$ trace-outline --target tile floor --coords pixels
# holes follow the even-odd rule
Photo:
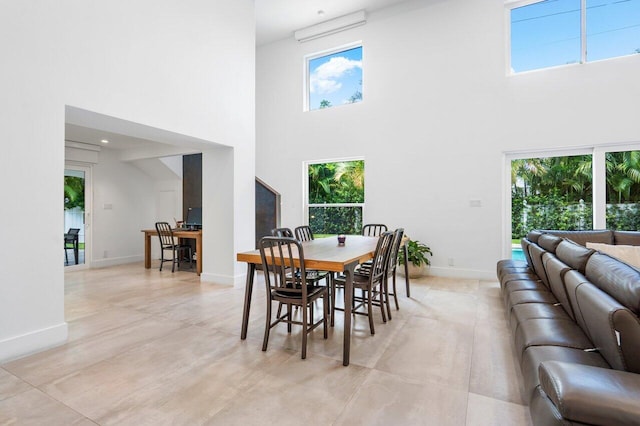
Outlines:
[[[325,341],[319,328],[310,336],[307,360],[301,360],[299,329],[288,335],[284,324],[273,328],[267,352],[261,352],[265,301],[262,280],[257,281],[247,341],[239,340],[243,290],[207,283],[201,284],[193,272],[145,270],[140,263],[109,268],[65,273],[65,308],[69,331],[69,341],[63,346],[0,365],[0,424],[41,425],[141,425],[185,424],[240,425],[260,424],[299,425],[391,424],[402,425],[532,425],[521,395],[521,378],[515,364],[497,282],[426,277],[412,282],[412,298],[407,298],[402,287],[399,311],[393,311],[393,320],[384,325],[376,314],[376,335],[369,335],[367,317],[357,316],[354,323],[351,366],[342,367],[342,313],[337,313],[336,324]]]

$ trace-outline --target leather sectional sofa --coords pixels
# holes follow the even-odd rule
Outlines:
[[[640,425],[640,271],[618,259],[586,247],[587,242],[640,246],[640,232],[603,231],[534,231],[521,241],[526,261],[504,260],[498,262],[497,270],[509,322],[529,404],[531,417],[535,425]]]

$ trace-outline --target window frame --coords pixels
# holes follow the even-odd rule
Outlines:
[[[503,172],[502,235],[502,258],[511,258],[511,225],[512,221],[511,202],[511,162],[518,159],[586,155],[592,155],[592,193],[593,215],[593,229],[607,229],[606,218],[606,177],[605,156],[607,152],[640,151],[640,141],[635,142],[602,144],[586,146],[577,146],[573,148],[548,149],[544,150],[529,150],[507,151],[503,152]]]
[[[333,159],[311,160],[303,161],[302,166],[303,194],[302,192],[303,204],[303,214],[302,223],[309,226],[309,208],[314,207],[361,207],[363,224],[365,223],[366,184],[364,195],[365,202],[361,203],[309,203],[309,166],[313,164],[318,164],[335,163],[355,161],[363,161],[365,165],[365,184],[366,182],[366,160],[364,156],[358,156],[354,157],[342,157]]]
[[[362,50],[363,75],[364,73],[364,65],[365,57],[363,45],[363,41],[359,40],[325,50],[304,55],[303,60],[303,112],[308,112],[320,110],[322,108],[310,109],[310,69],[309,64],[311,60],[360,47]],[[362,93],[364,93],[364,77],[362,80]],[[364,97],[363,100],[355,103],[360,103],[364,101]]]
[[[546,0],[507,0],[505,3],[505,31],[506,35],[505,40],[505,59],[506,75],[510,76],[562,67],[577,66],[591,62],[596,62],[604,60],[616,59],[627,56],[634,56],[633,54],[627,55],[616,56],[588,61],[587,54],[587,0],[580,0],[580,59],[579,63],[563,64],[517,72],[511,70],[511,41],[512,37],[511,26],[511,11],[514,9],[527,6],[545,1]]]

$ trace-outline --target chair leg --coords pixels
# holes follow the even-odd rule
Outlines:
[[[392,279],[393,289],[393,294],[395,302],[396,308],[396,310],[399,310],[398,298],[397,297],[396,278],[396,272],[394,268]]]
[[[331,279],[331,292],[330,296],[331,300],[330,305],[331,305],[330,314],[330,326],[334,328],[335,313],[336,291],[336,287],[335,280]]]
[[[307,306],[304,306],[302,314],[303,315],[302,324],[303,328],[302,333],[302,352],[301,357],[302,359],[306,359],[307,340],[308,336],[308,317],[307,315],[308,311]]]
[[[387,317],[385,311],[388,306],[384,306],[386,305],[385,300],[385,291],[384,286],[385,288],[384,277],[383,280],[380,284],[380,287],[378,295],[379,297],[379,302],[381,310],[382,318],[383,322],[386,323],[387,321]],[[387,299],[387,304],[388,302],[388,296]],[[391,319],[390,316],[389,319]]]
[[[164,251],[165,251],[163,247],[161,250],[161,263],[159,271],[160,271],[161,273],[162,269],[164,262]]]
[[[386,306],[387,314],[388,319],[391,320],[392,316],[390,306],[390,294],[389,289],[388,276],[384,276],[382,284],[383,288],[384,304]]]
[[[328,337],[327,323],[328,305],[329,296],[327,291],[327,294],[323,295],[323,333],[324,339],[327,339]]]
[[[68,253],[66,247],[65,250],[65,264],[66,264],[70,263],[68,261]]]
[[[271,298],[268,298],[267,305],[266,320],[264,336],[263,341],[262,351],[266,351],[267,349],[268,342],[271,325],[271,308],[272,303],[270,299]]]
[[[367,302],[368,300],[367,306],[368,304],[368,313],[370,329],[371,334],[374,335],[375,333],[373,320],[372,307],[373,306],[372,301],[372,289],[369,289],[368,293]]]
[[[176,257],[176,249],[175,246],[172,250],[173,257],[172,260],[172,273],[176,272],[175,271]]]
[[[292,326],[291,322],[292,318],[292,306],[291,304],[287,304],[287,321],[288,319],[287,327],[288,333],[291,333],[292,331]]]

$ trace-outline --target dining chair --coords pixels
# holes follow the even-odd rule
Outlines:
[[[297,239],[301,242],[314,240],[314,236],[310,226],[306,225],[302,225],[304,226],[299,226],[295,228],[294,232]]]
[[[329,271],[306,270],[307,276],[307,281],[315,283],[321,281],[319,280],[327,279],[327,285],[329,285]],[[284,237],[296,239],[301,242],[309,240],[303,240],[299,238],[294,237],[294,233],[292,232],[290,228],[274,228],[271,232],[273,237]],[[299,274],[299,269],[295,272]],[[297,229],[301,227],[295,228]]]
[[[392,232],[385,232],[380,235],[377,243],[373,258],[370,262],[366,262],[360,265],[353,274],[353,283],[354,293],[352,297],[353,303],[352,312],[355,314],[367,315],[369,319],[370,333],[375,334],[373,319],[373,306],[379,306],[383,322],[386,322],[384,286],[386,276],[388,259],[389,254],[394,235]],[[347,277],[343,275],[338,275],[332,280],[331,325],[334,325],[335,310],[343,310],[335,306],[335,292],[338,285],[344,286]],[[355,289],[360,289],[362,293],[360,297],[355,295]],[[366,312],[357,310],[362,308],[366,305]]]
[[[328,294],[327,287],[314,285],[307,280],[307,271],[305,265],[303,248],[300,242],[290,237],[267,237],[262,238],[259,243],[259,247],[264,274],[267,294],[267,307],[265,328],[262,351],[266,351],[271,328],[281,322],[287,323],[288,330],[291,334],[291,324],[302,325],[302,343],[301,358],[306,359],[307,341],[308,334],[322,323],[323,327],[323,338],[327,339]],[[314,302],[322,298],[323,311],[322,318],[314,322]],[[295,319],[292,315],[292,306],[300,307],[302,312],[302,319]],[[279,302],[276,318],[272,322],[272,305],[274,301]],[[281,314],[281,308],[284,304],[287,308],[286,312]],[[297,267],[294,267],[294,259],[298,259]],[[296,273],[287,272],[295,269]]]
[[[393,238],[388,259],[387,268],[385,278],[385,295],[388,318],[392,319],[391,313],[389,297],[393,296],[395,302],[396,310],[399,310],[396,285],[396,273],[398,262],[399,250],[401,246],[404,235],[404,228],[397,228],[393,233]],[[390,276],[392,279],[392,291],[389,290],[388,280]]]
[[[314,236],[310,226],[306,225],[296,227],[294,231],[296,239],[301,242],[311,241],[314,240]],[[318,282],[324,278],[326,278],[326,283],[328,288],[331,288],[331,281],[333,278],[333,273],[328,271],[313,270],[312,276],[307,278],[312,279]],[[331,309],[331,304],[328,308]],[[331,301],[331,297],[328,299]]]
[[[273,228],[271,231],[272,236],[294,238],[294,234],[290,228]]]
[[[365,224],[362,229],[362,235],[365,236],[379,236],[383,233],[388,231],[388,229],[386,225],[382,224]]]
[[[69,228],[68,232],[64,234],[64,244],[65,260],[65,264],[69,265],[67,250],[72,249],[74,253],[75,264],[78,264],[78,254],[79,236],[80,228]]]
[[[159,237],[161,252],[161,257],[160,270],[161,272],[164,262],[172,261],[172,273],[174,272],[176,263],[180,266],[180,261],[181,255],[186,253],[188,256],[191,269],[192,267],[192,247],[188,244],[181,244],[174,236],[173,231],[168,222],[156,222],[155,226]],[[169,259],[165,259],[165,251],[167,251],[171,250],[173,256]]]

